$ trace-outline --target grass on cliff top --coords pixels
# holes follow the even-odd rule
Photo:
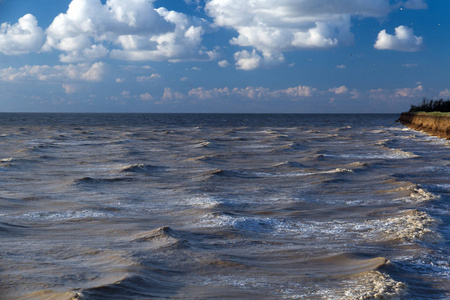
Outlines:
[[[440,111],[428,112],[420,111],[418,112],[414,112],[415,114],[422,115],[441,116],[450,116],[450,112],[438,112]]]

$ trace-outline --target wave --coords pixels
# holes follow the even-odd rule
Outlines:
[[[131,242],[150,243],[150,248],[169,248],[173,249],[186,248],[189,246],[187,239],[185,239],[185,235],[180,232],[174,230],[168,226],[164,226],[150,231],[143,232],[136,234],[132,237]]]
[[[434,241],[440,238],[438,233],[434,229],[439,221],[433,218],[426,213],[418,210],[408,210],[399,215],[384,219],[368,221],[367,223],[370,227],[370,231],[381,239],[386,240],[409,242],[412,242],[416,240],[424,240]]]
[[[420,156],[412,152],[405,151],[401,149],[391,148],[390,148],[389,144],[393,141],[389,139],[384,139],[376,142],[374,145],[379,146],[384,149],[392,153],[393,158],[416,158],[420,157]]]
[[[395,156],[397,156],[401,158],[416,158],[420,157],[420,156],[412,152],[404,151],[400,149],[393,149],[389,148],[389,151]]]
[[[13,161],[13,158],[12,157],[8,158],[0,159],[1,164],[2,163],[6,162],[10,162]]]
[[[277,149],[286,150],[301,150],[305,149],[305,146],[304,146],[299,143],[295,142],[291,142],[289,143],[281,146]]]
[[[244,201],[239,201],[234,198],[225,198],[210,196],[200,196],[198,197],[194,197],[186,199],[179,203],[181,205],[187,205],[196,207],[209,209],[223,207],[221,208],[237,207],[241,207],[248,206],[248,202]]]
[[[86,177],[82,177],[84,178],[75,179],[71,181],[72,184],[77,185],[84,185],[101,184],[110,183],[127,182],[131,181],[134,179],[128,177],[108,178],[98,178]]]
[[[271,167],[277,168],[280,167],[286,167],[284,166],[295,168],[304,168],[306,167],[302,164],[294,161],[285,161],[283,162],[277,163],[272,165]]]
[[[188,158],[187,161],[195,161],[210,162],[214,162],[224,156],[222,155],[204,155],[196,157]]]
[[[21,234],[24,229],[28,228],[28,226],[21,225],[17,225],[5,222],[0,222],[0,235],[4,235],[2,234],[8,235],[12,234],[13,235],[17,234]]]
[[[337,131],[346,131],[352,129],[352,126],[346,126],[344,127],[343,127],[335,129]]]
[[[132,165],[126,166],[122,168],[121,167],[121,172],[136,173],[143,173],[147,174],[151,173],[155,171],[162,170],[165,168],[160,166],[155,166],[147,164],[134,164]]]
[[[410,194],[409,198],[415,202],[421,202],[433,200],[440,198],[440,196],[438,195],[436,195],[430,192],[418,185],[416,185],[412,190],[411,194]]]
[[[356,275],[370,271],[374,271],[389,263],[389,260],[383,257],[368,258],[350,253],[343,253],[341,254],[335,254],[310,260],[305,263],[307,269],[313,273],[327,277],[339,277],[352,275]]]
[[[353,170],[354,169],[363,169],[371,166],[369,165],[371,164],[364,162],[355,162],[351,163],[345,166]]]
[[[83,299],[82,293],[78,292],[69,291],[67,292],[58,292],[50,290],[42,290],[44,291],[39,291],[31,293],[24,295],[21,296],[20,299],[27,300],[70,300]]]
[[[289,136],[281,133],[277,131],[273,130],[267,130],[262,132],[270,135],[270,137],[275,139],[284,140],[289,138]]]
[[[202,174],[201,176],[197,177],[197,179],[204,180],[212,179],[217,178],[258,178],[259,176],[255,173],[248,172],[246,171],[230,170],[214,169],[215,170],[210,170]]]
[[[204,140],[199,140],[201,141],[196,141],[194,145],[194,148],[208,148],[206,149],[213,148],[217,148],[218,146],[218,145],[210,141]]]
[[[402,299],[408,295],[408,286],[402,282],[397,281],[390,277],[390,276],[379,271],[370,271],[356,275],[353,280],[347,281],[347,286],[351,286],[342,292],[343,298],[348,299],[362,300],[377,299],[395,300]]]
[[[83,210],[79,210],[57,211],[50,211],[36,212],[24,214],[19,218],[23,219],[34,220],[42,221],[40,220],[49,221],[63,221],[86,220],[93,219],[95,220],[101,218],[110,218],[115,216],[112,214],[99,211],[95,210],[85,209]]]
[[[439,240],[440,236],[435,229],[439,221],[433,218],[426,213],[416,210],[408,210],[394,216],[378,219],[372,219],[364,221],[344,221],[338,220],[326,222],[297,222],[278,220],[274,223],[274,231],[279,234],[286,235],[292,235],[298,238],[307,238],[314,237],[326,240],[334,240],[336,235],[345,240],[351,239],[355,242],[372,243],[390,241],[404,243],[411,243],[418,240],[435,241]]]
[[[32,152],[37,152],[42,151],[40,150],[44,147],[34,146],[30,146],[32,147],[27,147],[20,149],[16,151],[17,153]]]
[[[220,213],[213,212],[215,213],[208,213],[202,217],[197,225],[208,228],[226,228],[239,230],[241,233],[248,232],[258,233],[269,232],[275,232],[276,228],[282,221],[277,219],[269,218],[262,218],[250,216],[246,217],[238,217],[232,214]]]

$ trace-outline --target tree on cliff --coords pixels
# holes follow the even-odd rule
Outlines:
[[[421,103],[417,105],[411,105],[409,112],[450,112],[450,100],[442,100],[444,99],[436,100],[430,100],[427,98],[423,98],[422,103]]]

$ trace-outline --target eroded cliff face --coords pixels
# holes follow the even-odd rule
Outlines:
[[[445,116],[431,115],[415,113],[402,113],[398,121],[404,125],[408,127],[413,129],[422,131],[435,136],[442,138],[450,139],[450,116]]]

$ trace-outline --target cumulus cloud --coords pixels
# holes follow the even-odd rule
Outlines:
[[[229,67],[230,65],[230,63],[226,60],[221,60],[223,61],[219,61],[218,64],[220,67],[225,68]]]
[[[222,88],[206,89],[202,87],[192,89],[188,92],[188,96],[198,99],[204,100],[209,99],[232,98],[241,98],[253,100],[271,100],[281,98],[288,98],[294,100],[312,96],[316,89],[309,86],[300,86],[292,87],[286,89],[274,90],[263,87],[255,87],[235,88],[231,89],[226,87]]]
[[[237,31],[238,35],[230,41],[233,45],[255,48],[258,52],[238,52],[237,67],[246,70],[263,65],[263,60],[271,60],[271,64],[283,62],[282,52],[307,48],[326,48],[351,44],[353,40],[353,35],[350,30],[352,16],[365,17],[384,17],[392,10],[389,0],[374,0],[370,1],[350,0],[321,0],[311,1],[285,0],[281,3],[277,0],[209,0],[205,7],[207,14],[212,17],[215,25],[231,28]]]
[[[27,14],[19,19],[18,22],[12,25],[8,23],[1,24],[0,29],[0,52],[7,55],[19,55],[31,52],[36,52],[40,50],[44,43],[45,37],[44,32],[38,25],[36,18],[31,14]]]
[[[342,86],[329,89],[329,91],[337,95],[340,94],[344,94],[348,93],[349,90],[348,89],[345,85],[342,85]]]
[[[167,101],[181,99],[185,98],[185,97],[182,93],[172,90],[174,89],[169,88],[165,88],[164,91],[164,93],[161,99],[165,101]]]
[[[312,1],[296,0],[229,0],[207,0],[205,7],[207,14],[213,18],[215,26],[225,27],[235,30],[238,35],[229,42],[235,45],[254,48],[256,52],[245,50],[236,53],[237,69],[250,70],[255,68],[284,62],[283,52],[302,49],[335,47],[341,45],[349,45],[353,43],[353,35],[351,31],[352,19],[356,18],[379,17],[386,17],[392,10],[401,6],[407,9],[422,9],[427,7],[424,0],[393,1],[385,0],[373,0],[369,1],[353,0],[318,0]]]
[[[90,81],[90,82],[103,80],[101,79],[104,74],[104,63],[99,62],[91,65],[83,63],[84,64],[71,65],[73,64],[65,65],[50,66],[46,65],[37,65],[31,66],[27,65],[20,68],[10,68],[0,69],[0,81],[7,81],[35,80],[44,81],[64,81],[69,79],[79,81]]]
[[[412,88],[406,88],[396,89],[395,94],[396,97],[405,97],[412,98],[419,97],[422,91],[423,91],[423,86],[421,85],[416,86],[418,87]]]
[[[77,89],[76,86],[77,85],[71,84],[62,84],[63,89],[64,89],[66,94],[70,94],[75,93]]]
[[[236,52],[234,56],[234,57],[236,61],[236,65],[238,69],[247,70],[251,70],[255,69],[259,67],[262,61],[262,57],[256,53],[256,50],[254,50],[251,53],[246,50],[241,50],[243,51]]]
[[[386,30],[382,30],[378,35],[377,40],[374,46],[376,49],[383,50],[391,50],[411,52],[418,51],[422,48],[423,41],[423,37],[418,37],[414,35],[413,29],[409,28],[405,26],[400,26],[395,29],[395,34],[393,35],[386,33]]]
[[[444,89],[446,90],[441,91],[438,96],[440,98],[450,98],[450,90],[448,89]]]
[[[148,76],[140,76],[135,79],[139,82],[143,82],[152,80],[156,79],[161,78],[161,75],[158,73],[154,73]]]
[[[203,21],[174,11],[170,11],[164,8],[154,8],[153,1],[143,0],[107,0],[104,5],[100,0],[72,0],[66,13],[62,13],[56,17],[46,31],[47,37],[44,50],[56,49],[64,52],[59,59],[64,62],[92,61],[109,55],[113,58],[132,61],[149,60],[172,60],[195,59],[207,59],[214,54],[201,49],[202,36],[204,32]]]
[[[381,89],[383,88],[376,89],[372,89],[366,92],[369,98],[379,100],[387,101],[387,100],[391,101],[395,101],[413,99],[419,99],[425,96],[426,92],[423,85],[419,84],[415,87],[409,88]]]
[[[140,95],[140,99],[144,101],[151,101],[155,98],[152,95],[147,92],[148,93],[142,94]]]

